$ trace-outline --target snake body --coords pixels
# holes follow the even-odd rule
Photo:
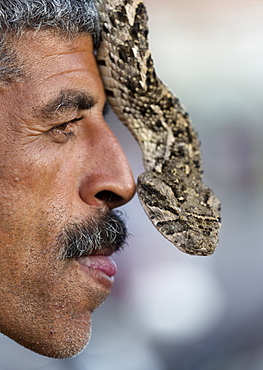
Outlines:
[[[97,54],[97,59],[108,100],[117,117],[124,123],[134,136],[142,151],[145,172],[139,176],[137,184],[137,192],[144,210],[154,225],[164,236],[183,252],[196,255],[208,255],[213,253],[218,242],[218,236],[220,225],[220,202],[213,193],[202,181],[202,165],[199,140],[186,111],[178,99],[156,75],[147,37],[148,33],[146,8],[142,0],[96,0],[101,19],[101,39]]]

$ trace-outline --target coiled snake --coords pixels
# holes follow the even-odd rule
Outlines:
[[[220,203],[213,193],[202,181],[202,167],[199,141],[196,133],[193,128],[188,115],[176,96],[164,85],[156,75],[147,38],[148,33],[146,8],[142,0],[96,0],[101,19],[101,39],[97,54],[97,59],[108,100],[112,108],[120,120],[124,123],[134,136],[142,151],[145,172],[139,176],[137,184],[137,192],[145,212],[156,228],[170,241],[182,251],[195,255],[208,255],[213,253],[218,242],[218,236],[220,225]]]

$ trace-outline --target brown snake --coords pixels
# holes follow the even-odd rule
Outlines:
[[[101,19],[101,39],[97,55],[97,59],[108,100],[112,108],[120,120],[124,123],[134,136],[141,149],[146,172],[139,176],[137,186],[138,196],[147,215],[157,229],[180,250],[193,255],[209,255],[213,253],[218,242],[218,236],[220,225],[220,202],[213,193],[202,181],[202,165],[199,140],[193,128],[188,115],[176,96],[164,85],[156,75],[147,38],[148,33],[146,8],[142,0],[96,0]]]

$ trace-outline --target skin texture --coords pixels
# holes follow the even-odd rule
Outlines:
[[[99,210],[112,209],[129,201],[135,193],[134,180],[127,160],[118,142],[103,119],[103,109],[105,102],[105,94],[93,53],[92,38],[88,35],[69,41],[40,30],[37,34],[29,31],[24,34],[15,47],[24,67],[25,77],[19,82],[1,88],[0,99],[0,259],[0,287],[1,291],[0,312],[0,328],[2,332],[24,346],[47,356],[63,358],[75,355],[85,346],[89,339],[92,312],[104,301],[111,289],[112,281],[103,274],[83,269],[76,260],[63,260],[59,258],[60,251],[56,239],[62,228],[70,222],[80,221],[97,215]],[[79,110],[74,108],[57,110],[57,114],[49,114],[50,102],[61,96],[61,91],[71,98],[84,93],[94,102],[89,109]],[[114,199],[100,198],[97,193],[107,190],[117,195]]]

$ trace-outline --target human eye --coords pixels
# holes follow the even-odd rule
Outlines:
[[[67,141],[71,138],[75,136],[74,132],[75,126],[74,124],[82,119],[84,117],[79,117],[74,119],[52,127],[49,131],[49,133],[55,141],[60,142],[58,143],[63,143]]]

